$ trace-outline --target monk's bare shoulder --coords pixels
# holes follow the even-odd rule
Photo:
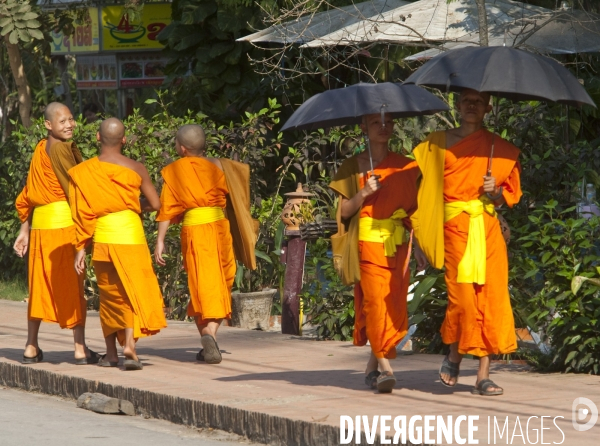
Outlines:
[[[207,157],[205,159],[213,164],[222,171],[223,171],[223,168],[219,158],[213,158]]]

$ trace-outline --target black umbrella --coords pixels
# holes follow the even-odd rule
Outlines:
[[[465,89],[471,89],[481,92],[487,92],[495,96],[515,100],[534,100],[551,101],[569,105],[579,106],[586,104],[596,107],[595,103],[572,73],[553,59],[510,47],[493,46],[494,47],[466,47],[448,51],[433,58],[416,71],[406,80],[404,84],[414,84],[436,88],[447,91],[459,91]],[[491,169],[494,150],[493,138],[487,174],[491,176]]]
[[[289,130],[312,130],[335,126],[360,124],[364,115],[379,113],[383,110],[386,114],[391,114],[394,119],[399,118],[431,114],[449,109],[444,102],[425,90],[413,85],[404,85],[387,82],[379,84],[361,83],[347,87],[325,91],[311,97],[298,108],[283,126],[282,131]]]
[[[404,83],[438,88],[444,91],[459,91],[466,88],[489,93],[495,96],[515,100],[534,100],[551,101],[569,105],[579,106],[586,104],[596,107],[594,102],[573,74],[553,59],[510,47],[495,46],[493,47],[467,47],[448,51],[433,58],[412,74]]]
[[[390,83],[383,83],[375,84],[361,83],[344,88],[329,90],[311,97],[298,108],[283,126],[282,130],[311,130],[335,126],[360,124],[363,116],[376,113],[390,114],[394,119],[431,114],[450,109],[444,102],[425,90],[413,85],[405,85]],[[369,143],[367,144],[372,170],[373,166]]]

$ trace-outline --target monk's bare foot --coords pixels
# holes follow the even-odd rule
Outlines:
[[[454,376],[441,370],[440,373],[440,378],[446,386],[452,387],[456,385],[458,380],[458,376]],[[462,360],[462,356],[457,353],[451,351],[448,355],[447,358],[451,363],[456,364],[460,364],[461,360]]]
[[[127,359],[131,359],[135,361],[139,361],[139,360],[134,349],[128,348],[130,347],[125,346],[123,349],[123,353],[124,355]]]
[[[31,345],[27,345],[24,352],[24,356],[31,358],[33,358],[37,356],[39,352],[39,348],[40,347],[29,344]]]

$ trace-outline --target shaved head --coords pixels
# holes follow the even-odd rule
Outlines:
[[[179,128],[176,135],[176,139],[179,144],[194,154],[197,154],[205,149],[205,133],[203,129],[200,125],[188,124]]]
[[[462,98],[467,96],[478,95],[483,99],[485,104],[489,104],[491,99],[491,94],[488,92],[478,92],[477,90],[469,89],[464,89],[460,91],[458,100],[460,101]]]
[[[70,115],[70,111],[66,105],[59,102],[51,102],[51,103],[47,105],[44,111],[44,119],[51,122],[55,119],[56,116],[58,111],[62,111],[66,109]]]
[[[122,146],[122,141],[125,135],[125,128],[123,124],[119,119],[115,118],[109,118],[101,122],[99,129],[100,141],[102,145],[109,147]]]

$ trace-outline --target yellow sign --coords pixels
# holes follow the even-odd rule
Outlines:
[[[89,7],[89,23],[74,23],[74,31],[73,35],[69,36],[64,35],[62,31],[58,33],[53,30],[51,34],[52,40],[51,54],[67,54],[93,52],[97,52],[100,50],[99,39],[99,27],[98,8]]]
[[[102,50],[107,51],[157,49],[162,49],[163,47],[156,38],[159,33],[171,22],[171,4],[167,3],[161,4],[146,3],[143,7],[140,20],[136,21],[130,19],[128,14],[123,14],[123,7],[118,5],[110,6],[106,6],[102,8]]]

